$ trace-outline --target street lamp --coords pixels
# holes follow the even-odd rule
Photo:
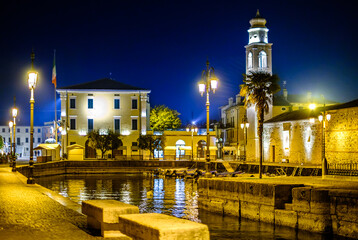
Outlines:
[[[214,72],[214,68],[209,66],[209,62],[207,59],[206,64],[206,69],[202,71],[201,81],[198,84],[200,94],[201,94],[202,97],[205,91],[206,93],[206,116],[207,124],[206,122],[207,139],[206,160],[206,166],[205,164],[207,174],[209,173],[210,153],[210,148],[209,150],[210,145],[209,124],[209,109],[210,105],[209,96],[210,91],[213,91],[214,94],[217,88],[218,84],[218,79],[215,75]]]
[[[15,144],[16,138],[16,119],[18,110],[14,107],[12,110],[13,124],[13,152],[12,161],[13,159],[12,168],[12,172],[16,172],[16,142]]]
[[[319,120],[322,124],[322,179],[327,173],[327,161],[325,155],[325,136],[326,122],[330,121],[331,117],[331,115],[327,113],[326,112],[325,108],[325,104],[324,102],[323,111],[322,115],[319,115],[318,118]]]
[[[240,123],[241,129],[245,130],[244,131],[244,139],[245,137],[244,144],[244,161],[246,161],[246,157],[247,157],[246,153],[247,137],[247,130],[249,127],[249,123],[247,118],[246,113],[245,113],[244,117],[241,124]]]
[[[12,160],[12,147],[13,149],[12,140],[13,136],[12,135],[13,122],[11,121],[9,121],[10,138],[10,158],[9,156],[10,160],[9,158],[10,162],[10,166],[11,168],[13,163]]]
[[[30,103],[30,151],[29,170],[29,174],[27,182],[27,184],[33,184],[35,183],[33,175],[33,163],[34,165],[33,156],[33,131],[34,111],[34,90],[36,87],[38,73],[33,71],[33,64],[35,56],[33,51],[31,55],[32,65],[32,69],[28,74],[28,85],[31,92]]]
[[[191,155],[192,160],[194,160],[193,153],[194,152],[193,145],[193,135],[195,131],[197,133],[198,132],[198,128],[194,125],[189,125],[186,129],[187,132],[189,132],[190,130],[191,134],[191,146],[192,150],[191,153],[192,157]],[[196,168],[197,166],[197,161],[196,163]]]

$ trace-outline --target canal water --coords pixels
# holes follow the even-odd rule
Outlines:
[[[290,228],[273,226],[272,224],[261,223],[235,217],[218,215],[202,210],[198,209],[198,196],[197,185],[192,179],[158,178],[151,177],[143,174],[116,174],[110,175],[104,174],[96,175],[63,175],[47,177],[42,177],[36,180],[37,183],[62,195],[80,204],[82,201],[94,199],[114,199],[126,203],[138,206],[141,213],[161,213],[206,224],[209,226],[211,239],[241,239],[245,240],[258,239],[285,239],[289,240],[294,239],[339,239],[333,236],[325,236],[302,231],[296,231]]]

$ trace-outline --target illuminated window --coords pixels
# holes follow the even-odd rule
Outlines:
[[[115,119],[114,120],[114,130],[116,133],[120,133],[120,120],[121,119],[117,118]]]
[[[75,130],[76,128],[76,119],[75,118],[71,118],[70,121],[70,130]]]
[[[93,119],[88,119],[88,132],[92,132],[93,131],[93,127],[94,123]]]
[[[247,61],[248,67],[248,69],[251,69],[253,66],[253,61],[252,52],[249,52]]]
[[[115,98],[114,101],[114,109],[120,109],[120,99],[119,98]]]
[[[93,98],[88,98],[88,109],[93,109]]]
[[[289,131],[287,130],[288,131],[283,131],[283,146],[284,150],[288,151],[289,149]]]
[[[262,51],[259,54],[259,67],[260,69],[264,69],[267,68],[267,56],[266,52]]]
[[[138,120],[136,119],[132,119],[132,130],[138,130]]]
[[[76,98],[72,97],[70,99],[70,109],[76,109]]]

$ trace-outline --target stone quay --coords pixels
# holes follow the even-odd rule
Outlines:
[[[317,177],[300,177],[262,178],[264,179],[238,177],[240,178],[205,178],[199,179],[198,185],[199,197],[199,207],[208,211],[214,212],[225,215],[230,215],[273,224],[275,225],[286,226],[298,229],[325,234],[332,234],[358,239],[358,191],[351,188],[357,189],[358,182],[355,182],[323,180]]]

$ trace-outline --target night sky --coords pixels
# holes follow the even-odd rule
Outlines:
[[[269,42],[273,44],[273,72],[279,75],[281,81],[286,80],[288,93],[303,94],[309,91],[318,96],[323,93],[327,99],[344,102],[358,98],[358,74],[356,42],[357,38],[356,21],[356,12],[353,6],[341,2],[331,3],[323,1],[170,1],[86,1],[1,1],[0,6],[0,74],[1,88],[0,114],[1,125],[8,125],[14,95],[19,109],[18,125],[28,125],[30,116],[29,104],[30,92],[27,86],[27,73],[31,65],[30,54],[33,47],[35,52],[35,68],[39,73],[39,81],[35,93],[35,125],[54,120],[54,89],[51,79],[53,59],[53,50],[56,49],[57,80],[59,87],[86,82],[108,77],[127,84],[152,90],[150,100],[152,106],[164,104],[180,113],[180,118],[184,124],[192,121],[205,122],[205,98],[200,97],[197,87],[197,83],[205,66],[207,56],[220,80],[218,89],[215,95],[211,95],[211,117],[219,120],[219,106],[227,104],[227,99],[238,93],[245,67],[245,46],[248,42],[249,20],[255,16],[257,8],[267,21],[266,25],[269,29]],[[58,111],[61,105],[58,97]]]

